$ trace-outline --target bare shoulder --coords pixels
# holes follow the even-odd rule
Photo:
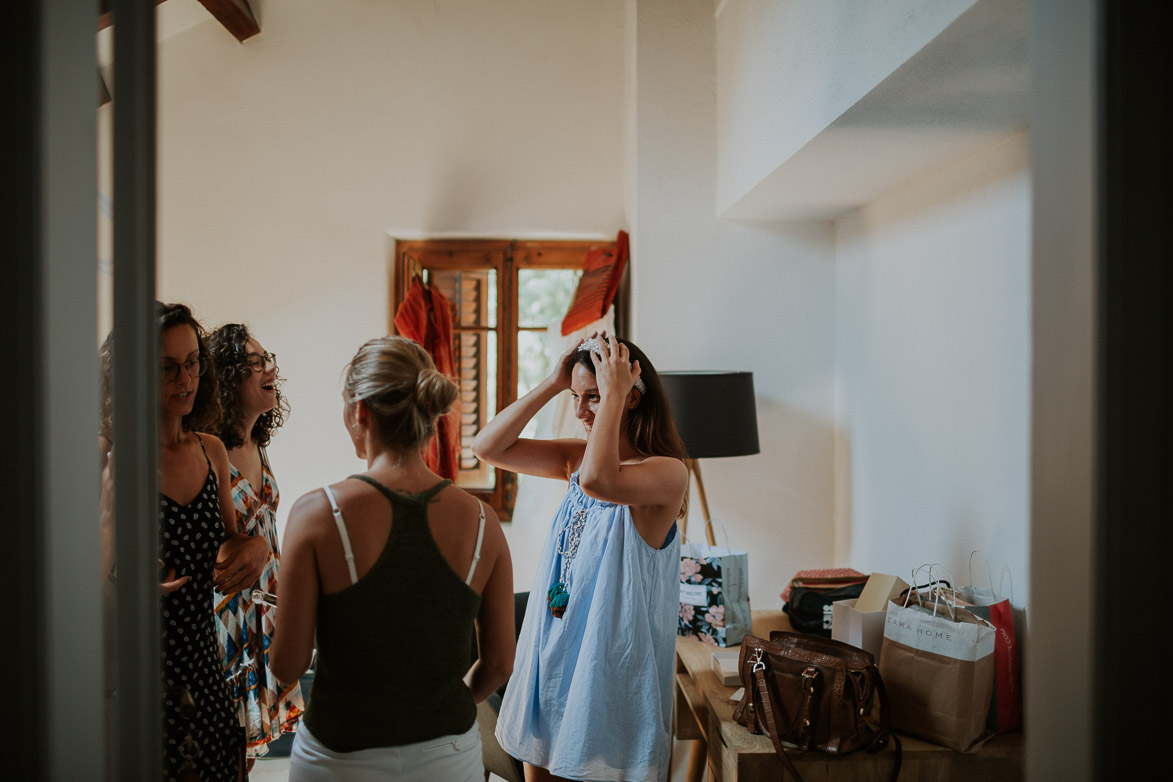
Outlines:
[[[226,448],[218,436],[206,433],[195,433],[196,438],[202,443],[203,448],[214,467],[217,474],[222,481],[228,479],[229,473],[229,461]]]
[[[323,488],[318,488],[300,496],[292,505],[286,524],[286,538],[301,539],[311,539],[321,534],[326,528],[325,523],[332,520],[332,510]]]
[[[458,535],[463,539],[475,539],[482,512],[485,520],[484,526],[483,544],[495,548],[497,539],[504,543],[504,532],[496,512],[490,504],[481,500],[470,493],[453,485],[439,494],[436,498],[438,514],[436,520],[441,522],[442,528]]]
[[[202,444],[210,459],[216,462],[228,463],[228,457],[226,448],[220,438],[212,434],[199,432],[194,434]]]
[[[470,523],[479,523],[479,516],[483,509],[487,525],[491,522],[498,523],[496,514],[492,507],[467,491],[452,484],[435,496],[434,501],[443,509],[445,513]]]

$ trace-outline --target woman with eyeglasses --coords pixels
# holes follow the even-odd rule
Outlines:
[[[280,494],[265,449],[290,410],[282,395],[275,355],[266,351],[243,324],[228,323],[211,332],[208,342],[219,388],[220,418],[216,431],[227,450],[232,497],[237,525],[242,533],[265,540],[267,558],[258,581],[239,592],[224,594],[217,591],[214,598],[223,669],[227,677],[240,724],[246,728],[248,766],[250,771],[257,757],[267,754],[268,744],[286,732],[293,732],[305,706],[298,681],[282,687],[269,670],[269,648],[273,633],[280,555],[276,513]]]
[[[245,736],[233,707],[231,693],[222,672],[212,605],[213,588],[230,595],[255,583],[267,559],[268,545],[261,539],[240,533],[233,505],[228,454],[218,437],[199,432],[215,427],[220,418],[216,373],[206,371],[212,363],[204,342],[205,332],[184,304],[157,304],[160,335],[159,440],[159,543],[164,577],[161,615],[164,710],[164,777],[181,781],[195,774],[202,780],[245,780]]]

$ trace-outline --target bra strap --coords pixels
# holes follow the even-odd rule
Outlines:
[[[485,526],[485,517],[484,506],[482,502],[478,499],[479,515],[479,525],[477,539],[469,571],[465,583],[466,585],[470,585],[480,557]]]
[[[352,585],[357,583],[358,578],[354,561],[354,557],[350,541],[343,517],[335,496],[331,488],[327,486],[324,490],[332,509],[334,519],[339,532]]]

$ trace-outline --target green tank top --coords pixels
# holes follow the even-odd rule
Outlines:
[[[338,752],[408,744],[467,731],[476,720],[476,705],[462,678],[471,666],[475,619],[482,599],[451,569],[432,537],[427,520],[427,504],[452,481],[446,480],[419,494],[396,493],[367,476],[353,475],[378,489],[390,501],[392,522],[388,542],[370,571],[346,589],[330,595],[319,595],[317,626],[317,665],[304,722],[324,746]]]

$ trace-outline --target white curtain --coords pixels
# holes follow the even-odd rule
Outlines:
[[[519,592],[530,590],[542,548],[552,520],[567,490],[567,483],[563,481],[520,474],[511,525],[504,526],[510,547],[514,570],[514,589]],[[537,439],[581,438],[585,437],[582,425],[574,416],[570,393],[562,392],[541,409],[537,417],[537,434]],[[551,361],[548,371],[553,371],[553,364],[573,345],[594,331],[604,329],[613,334],[613,308],[603,318],[567,336],[561,336],[561,322],[549,326],[546,333],[547,353]]]

